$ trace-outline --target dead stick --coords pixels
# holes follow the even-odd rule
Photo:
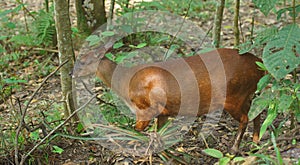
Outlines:
[[[74,111],[70,116],[68,116],[64,122],[60,124],[56,127],[46,136],[38,143],[24,156],[23,156],[20,164],[23,164],[27,157],[37,148],[45,141],[56,131],[62,127],[64,125],[78,112],[87,106],[97,95],[98,94],[94,94],[86,103],[79,108]]]
[[[19,120],[19,125],[16,131],[15,142],[15,148],[14,146],[15,152],[15,161],[16,165],[19,165],[18,156],[19,152],[18,154],[18,141],[19,135],[23,126],[23,124],[26,124],[24,123],[23,123],[29,106],[31,102],[36,95],[48,79],[53,75],[64,65],[69,61],[67,60],[65,61],[58,66],[54,71],[47,76],[39,86],[34,92],[30,98],[29,99],[28,103],[27,103],[25,108],[23,112],[21,110],[22,115],[20,121]]]

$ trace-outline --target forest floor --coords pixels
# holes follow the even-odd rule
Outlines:
[[[166,163],[156,154],[152,157],[140,157],[114,151],[105,148],[101,145],[94,141],[88,141],[76,140],[69,138],[56,137],[52,141],[45,143],[49,146],[43,146],[43,149],[37,149],[32,155],[32,164],[63,164],[67,165],[80,164],[146,164],[176,164],[173,162]],[[7,138],[4,133],[16,128],[17,123],[16,119],[19,114],[17,97],[22,107],[49,72],[45,70],[43,75],[36,75],[36,72],[42,70],[41,66],[51,65],[58,66],[58,60],[57,56],[47,57],[37,54],[31,56],[27,56],[18,61],[10,61],[9,68],[5,68],[6,72],[21,78],[30,78],[29,82],[25,84],[21,84],[20,89],[14,91],[11,97],[4,102],[0,102],[0,121],[1,137]],[[27,119],[31,118],[29,125],[33,126],[40,121],[42,116],[55,115],[61,115],[51,110],[61,104],[60,83],[60,79],[59,74],[55,74],[43,87],[41,92],[34,99],[29,107]],[[190,164],[212,164],[218,161],[218,160],[204,154],[202,150],[207,148],[206,143],[200,138],[195,137],[199,132],[205,119],[205,116],[198,119],[183,141],[176,144],[173,148],[177,151],[183,151],[191,156],[178,153],[177,157],[183,159],[190,159]],[[229,114],[223,113],[222,117],[206,140],[209,147],[214,148],[226,153],[233,144],[238,127],[238,122],[233,119]],[[283,134],[279,136],[277,143],[283,158],[288,165],[300,158],[300,149],[299,142],[292,145],[292,137],[297,137],[296,141],[300,141],[300,126],[291,130],[288,129],[290,121],[286,123],[282,130]],[[233,47],[233,6],[225,9],[222,33],[222,45],[225,47]],[[253,4],[249,2],[243,2],[241,6],[240,15],[242,34],[245,38],[250,35],[251,24],[254,8]],[[252,146],[251,141],[253,126],[252,122],[250,122],[242,141],[239,154],[246,158],[245,164],[250,164],[256,159],[252,156],[249,156],[249,151]],[[266,17],[258,11],[255,15],[255,27],[272,26],[281,26],[275,15]],[[208,31],[213,24],[213,15],[211,15],[204,21],[197,19],[191,18],[191,20],[201,27],[204,31]],[[10,164],[14,159],[14,150],[7,150],[5,154],[0,154],[0,164]],[[275,158],[276,154],[273,150],[273,146],[270,142],[266,147],[255,153],[265,154]],[[29,10],[39,9],[43,1],[37,1],[34,3],[27,1]],[[20,149],[21,154],[29,151],[35,144],[31,143]],[[267,132],[259,144],[265,144],[271,139]],[[58,146],[63,149],[63,153],[54,153],[51,146]],[[7,9],[13,7],[10,3],[0,2],[0,6],[5,6]],[[273,125],[278,125],[285,117],[280,115]],[[265,118],[266,114],[264,113],[261,118],[262,123]],[[256,55],[260,56],[260,51],[257,49]],[[77,128],[73,128],[67,131],[73,132]],[[72,11],[73,19],[76,14]],[[57,122],[54,117],[52,122]],[[40,63],[40,65],[34,65],[34,63]],[[29,62],[29,65],[22,65]],[[77,20],[73,21],[73,25]]]

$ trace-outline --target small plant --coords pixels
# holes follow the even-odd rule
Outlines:
[[[265,64],[258,63],[261,69],[269,73],[262,78],[258,84],[258,91],[263,91],[260,96],[253,100],[253,104],[249,113],[249,120],[253,119],[265,109],[268,111],[267,117],[262,125],[260,133],[260,139],[268,128],[279,114],[286,114],[286,116],[290,116],[292,121],[295,116],[296,120],[300,121],[300,87],[298,78],[296,74],[296,70],[299,66],[300,62],[300,58],[298,54],[300,54],[300,27],[294,21],[293,23],[286,25],[279,29],[274,27],[268,28],[261,31],[251,44],[247,43],[242,46],[243,47],[242,52],[247,51],[253,48],[263,48],[263,52],[262,59]],[[277,12],[278,18],[281,18],[283,12],[289,12],[289,14],[294,19],[298,16],[299,12],[298,9],[300,5],[293,6],[295,13],[291,14],[290,7],[282,9]],[[273,7],[265,4],[265,1],[254,1],[254,2],[266,16]],[[272,84],[271,88],[264,90],[268,84]],[[285,77],[290,73],[290,78]],[[296,123],[292,123],[292,127]],[[277,131],[275,135],[279,135]],[[275,3],[271,5],[275,6]]]
[[[25,83],[28,81],[20,79],[19,79],[15,77],[9,77],[11,78],[6,78],[0,79],[0,91],[1,95],[0,96],[0,100],[4,99],[8,96],[10,96],[13,91],[18,90],[22,87],[20,85],[21,83]]]
[[[54,145],[52,151],[54,153],[62,154],[62,153],[64,150],[63,149],[59,147]]]
[[[223,156],[225,155],[220,151],[216,149],[209,148],[202,151],[204,152],[204,153],[208,155],[217,159],[219,159],[219,165],[225,165],[230,164],[228,163],[232,161],[234,164],[239,163],[244,161],[244,158],[242,157],[234,157],[234,159],[232,155],[227,155]]]
[[[260,81],[257,86],[261,94],[253,100],[251,108],[248,115],[250,120],[254,119],[258,114],[267,109],[267,116],[262,124],[259,138],[262,138],[268,128],[272,128],[270,132],[272,142],[276,156],[276,160],[270,156],[263,153],[249,154],[261,158],[257,163],[274,164],[282,165],[283,161],[279,149],[276,143],[276,138],[282,134],[282,131],[287,120],[291,120],[290,129],[294,128],[296,122],[295,119],[300,123],[300,89],[299,78],[296,73],[296,71],[299,67],[300,61],[300,27],[295,21],[299,14],[300,5],[293,4],[293,6],[281,9],[276,12],[278,21],[280,20],[286,11],[293,20],[293,22],[282,26],[281,28],[273,27],[265,28],[259,32],[253,40],[247,42],[241,46],[241,53],[246,52],[254,48],[259,49],[263,49],[262,57],[263,63],[257,63],[258,66],[267,73]],[[271,5],[269,2],[257,0],[253,0],[254,4],[267,16],[271,10],[275,10],[276,0]],[[280,115],[286,117],[280,123],[278,127],[272,125],[274,120]]]
[[[118,126],[125,127],[132,126],[135,121],[132,118],[128,117],[128,113],[129,114],[132,112],[125,106],[114,106],[106,104],[101,104],[100,107],[101,114],[103,115],[103,119],[108,123],[113,124],[117,124]],[[112,96],[114,95],[110,92],[105,92],[102,97],[104,101],[111,102],[111,100],[114,100],[114,104],[117,105],[122,105],[121,101],[117,99],[113,99],[117,96]],[[116,103],[116,102],[120,102],[121,103]]]
[[[264,163],[268,164],[283,165],[283,160],[281,156],[279,148],[277,146],[276,142],[276,138],[273,131],[272,133],[271,131],[271,140],[275,151],[276,157],[276,159],[269,156],[270,155],[260,154],[251,154],[249,155],[255,156],[261,159],[259,161],[258,159],[255,163],[261,164]]]

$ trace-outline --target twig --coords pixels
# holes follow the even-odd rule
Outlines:
[[[209,147],[208,143],[207,143],[205,138],[203,134],[204,133],[199,133],[206,147],[206,148],[210,148]]]
[[[300,139],[300,135],[295,135],[297,136],[287,137],[283,137],[277,138],[277,141],[289,141],[295,139]]]
[[[116,107],[117,106],[113,104],[105,101],[102,99],[98,97],[95,98],[100,101],[100,104],[104,103],[105,104],[112,106],[112,107]],[[83,85],[85,89],[86,91],[87,89],[87,92],[91,95],[95,94],[90,90],[89,90],[87,86],[83,80],[80,80],[80,81]]]
[[[69,60],[67,60],[65,61],[58,66],[54,71],[47,76],[39,86],[34,92],[32,95],[29,99],[28,103],[27,103],[25,108],[23,112],[20,120],[19,125],[16,131],[15,142],[15,148],[14,146],[15,152],[15,163],[18,165],[19,165],[18,156],[19,152],[18,154],[18,141],[19,135],[23,126],[23,124],[26,124],[24,123],[23,123],[29,106],[31,102],[36,95],[48,79],[58,71],[62,66],[66,64]]]
[[[21,50],[29,50],[40,51],[44,51],[54,53],[59,53],[59,51],[55,49],[40,48],[34,48],[22,47]]]
[[[22,108],[20,99],[18,98],[16,98],[17,103],[18,103],[20,113],[22,116],[23,111],[22,113]],[[22,120],[23,120],[24,127],[26,128],[28,132],[32,132],[31,131],[30,127],[26,124],[25,123],[24,117]]]
[[[32,50],[43,51],[45,51],[53,53],[59,53],[59,51],[54,49],[40,48],[32,48]]]
[[[27,157],[36,149],[45,141],[56,131],[62,127],[64,125],[77,113],[87,106],[97,95],[98,94],[94,94],[86,103],[79,108],[75,110],[72,114],[69,115],[64,122],[60,124],[56,127],[46,136],[38,143],[24,156],[22,156],[22,159],[20,164],[23,164]]]
[[[22,5],[23,10],[27,12],[26,13],[30,16],[35,20],[36,20],[35,16],[32,14],[31,13],[25,6],[24,3],[19,0],[16,0],[17,3],[21,5]]]
[[[175,35],[174,35],[169,43],[170,46],[173,44],[180,31],[181,31],[183,26],[186,21],[187,17],[189,13],[189,11],[191,7],[192,0],[190,0],[188,6],[186,14],[184,16],[183,21],[180,25],[179,30],[178,29]],[[167,49],[167,51],[165,53],[166,56],[168,54],[170,49]],[[165,55],[164,60],[165,61],[167,60],[166,57]]]
[[[204,43],[205,39],[206,39],[213,28],[213,26],[212,24],[206,33],[203,39],[198,47],[194,50],[194,54],[198,52],[199,50],[200,52],[201,47]]]

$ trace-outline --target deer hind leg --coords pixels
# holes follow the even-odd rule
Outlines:
[[[258,143],[259,141],[260,126],[260,118],[261,120],[260,113],[253,121],[254,125],[253,136],[253,142]]]
[[[240,122],[238,130],[234,144],[232,148],[230,149],[235,153],[237,153],[239,148],[239,146],[244,134],[247,127],[248,121],[248,116],[244,114],[243,114],[240,119]]]

